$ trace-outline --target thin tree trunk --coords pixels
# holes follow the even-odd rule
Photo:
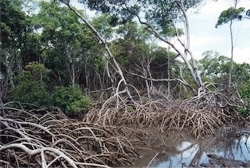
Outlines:
[[[72,82],[72,85],[74,88],[75,84],[75,64],[73,60],[72,63],[73,61],[72,66],[72,80],[71,78]]]
[[[233,60],[234,50],[233,37],[232,22],[233,22],[231,19],[230,24],[230,30],[231,44],[231,65],[229,75],[229,79],[228,84],[229,90],[231,90],[232,80],[232,72],[234,67],[233,66]]]
[[[15,87],[13,78],[14,74],[13,69],[14,64],[13,66],[15,60],[13,55],[15,54],[13,52],[11,56],[9,52],[6,57],[6,60],[5,60],[7,67],[7,82],[8,80],[11,87],[12,88],[14,88]]]
[[[146,80],[145,80],[147,91],[148,99],[151,100],[151,89],[149,88],[151,88],[149,84],[150,81]],[[147,77],[147,73],[145,72],[144,71],[144,76]]]
[[[170,53],[170,47],[168,47],[168,58],[167,71],[167,77],[168,75],[167,79],[170,79],[170,56],[169,51]],[[168,97],[172,96],[171,95],[170,91],[171,87],[171,82],[168,82],[168,87],[167,91],[168,93]]]
[[[150,79],[152,79],[152,75],[150,71],[150,65],[151,59],[150,62],[147,58],[146,62],[147,66],[146,67],[146,72],[149,76]],[[149,88],[150,100],[152,98],[151,95],[151,93],[153,89],[154,85],[153,86],[153,82],[154,81],[150,80]]]
[[[232,28],[234,16],[235,13],[232,14],[234,15],[230,17],[233,17],[231,18],[229,27],[230,29],[231,45],[231,65],[229,75],[229,79],[228,84],[229,90],[231,90],[232,82],[232,72],[234,67],[233,64],[234,48],[233,33],[233,28]],[[236,9],[237,8],[238,0],[235,0],[234,4],[234,13]]]

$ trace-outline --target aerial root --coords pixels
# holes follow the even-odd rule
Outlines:
[[[240,103],[237,99],[230,99],[223,94],[218,92],[210,92],[199,97],[195,97],[189,100],[183,101],[171,101],[161,100],[144,102],[144,104],[129,104],[122,102],[118,106],[112,107],[106,107],[101,109],[93,108],[84,118],[82,122],[68,119],[60,110],[55,108],[34,110],[27,111],[3,106],[0,109],[0,167],[41,167],[45,168],[50,167],[95,167],[122,166],[132,164],[133,159],[140,157],[135,150],[135,145],[139,146],[143,146],[143,139],[149,135],[148,130],[157,128],[162,132],[169,130],[182,130],[188,127],[194,137],[201,138],[208,134],[215,134],[217,128],[225,124],[234,122],[242,119],[236,110]]]
[[[240,107],[240,103],[237,99],[231,100],[233,99],[228,99],[225,95],[219,92],[211,92],[199,97],[195,97],[189,100],[184,101],[172,110],[173,112],[167,117],[165,117],[164,123],[162,126],[163,130],[165,125],[170,129],[174,127],[180,130],[184,128],[191,128],[191,132],[194,137],[201,138],[207,134],[215,134],[216,129],[225,124],[231,123],[237,121],[241,118],[236,110],[239,105]]]
[[[84,121],[93,122],[104,125],[122,126],[126,126],[136,128],[160,128],[161,132],[165,132],[167,130],[174,129],[181,130],[185,128],[191,128],[191,134],[197,138],[201,138],[207,134],[214,134],[216,129],[225,124],[235,122],[242,118],[238,115],[237,108],[241,105],[239,100],[234,98],[230,98],[226,97],[223,93],[219,92],[210,92],[199,97],[195,97],[191,99],[183,101],[168,101],[164,100],[150,101],[142,105],[136,107],[128,105],[120,104],[119,109],[111,108],[113,107],[106,108],[101,111],[98,109],[93,109],[85,116]]]
[[[118,131],[112,131],[116,128],[112,127],[109,128],[88,123],[79,122],[75,120],[68,119],[63,113],[56,109],[44,109],[28,111],[5,107],[0,109],[0,140],[1,138],[0,145],[0,167],[41,167],[45,168],[50,167],[98,167],[121,166],[132,164],[132,158],[137,159],[139,156],[133,146],[126,137],[118,135]],[[119,130],[120,134],[123,130]]]

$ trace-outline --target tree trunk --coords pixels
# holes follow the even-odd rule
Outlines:
[[[232,80],[232,72],[234,67],[233,66],[233,56],[234,50],[233,37],[232,22],[233,22],[231,19],[230,24],[229,28],[230,26],[230,31],[231,43],[231,65],[229,75],[228,87],[230,91],[231,90]]]
[[[168,47],[168,58],[167,71],[167,79],[170,79],[170,56],[169,51],[170,53],[170,47]],[[167,87],[168,85],[167,93],[168,91],[168,97],[172,96],[171,95],[171,89],[170,91],[171,87],[171,82],[168,82]]]
[[[187,44],[185,45],[183,45],[185,52],[184,50],[185,55],[189,54],[190,55],[193,66],[194,67],[192,67],[187,59],[185,62],[186,64],[188,68],[189,68],[192,75],[194,79],[195,80],[198,87],[198,91],[197,95],[199,96],[205,92],[205,89],[204,84],[198,71],[198,68],[196,63],[191,52],[189,51],[190,45],[190,39],[189,22],[186,13],[183,0],[180,0],[180,5],[184,18],[185,27],[186,35]],[[193,70],[191,69],[193,68]]]
[[[195,92],[194,94],[198,96],[202,95],[206,90],[203,82],[198,71],[198,69],[191,52],[189,51],[190,41],[190,36],[188,19],[186,14],[186,10],[183,3],[183,0],[181,0],[177,2],[179,2],[179,6],[181,9],[184,19],[184,23],[186,35],[186,44],[183,43],[180,39],[178,35],[178,31],[173,22],[173,25],[176,30],[177,37],[178,41],[181,45],[182,46],[184,51],[183,52],[178,48],[171,42],[160,35],[149,23],[142,21],[142,20],[139,15],[132,11],[128,8],[126,8],[128,12],[129,12],[136,16],[138,20],[141,24],[146,25],[149,31],[157,38],[163,42],[164,42],[167,44],[179,54],[184,62],[194,81],[198,88]],[[188,54],[191,58],[191,60],[193,64],[193,67],[190,63],[188,59]],[[193,91],[195,90],[193,89],[192,89]]]
[[[229,28],[230,28],[230,32],[231,48],[231,65],[229,75],[229,77],[228,86],[230,92],[232,85],[232,73],[234,66],[233,67],[234,63],[233,65],[234,48],[233,33],[233,28],[232,28],[234,16],[230,16],[233,18],[231,18]],[[238,0],[235,0],[234,3],[234,11],[236,10],[238,2]],[[234,12],[233,15],[235,14]]]
[[[133,99],[132,96],[129,91],[127,81],[126,81],[122,71],[118,63],[110,50],[106,41],[96,29],[77,11],[68,3],[70,2],[60,1],[63,3],[68,6],[70,10],[74,12],[87,26],[88,27],[90,28],[92,32],[101,42],[103,44],[108,55],[108,59],[111,64],[113,64],[114,67],[116,71],[119,75],[121,79],[120,80],[118,85],[116,89],[116,93],[114,93],[118,96],[119,92],[120,94],[119,87],[123,82],[125,88],[125,92],[129,95],[128,96],[132,102]],[[123,92],[122,90],[121,92]]]

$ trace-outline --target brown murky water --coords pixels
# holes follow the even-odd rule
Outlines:
[[[209,154],[214,154],[222,157],[228,159],[238,160],[246,162],[250,162],[250,129],[248,128],[242,129],[233,127],[226,127],[220,130],[214,135],[206,137],[202,140],[197,140],[193,138],[189,135],[185,133],[180,133],[172,132],[165,135],[155,135],[154,137],[150,137],[147,141],[147,147],[153,150],[145,150],[140,153],[144,156],[137,161],[134,165],[129,167],[144,167],[157,168],[180,167],[188,167],[193,166],[195,167],[200,166],[201,163],[209,163],[209,158],[206,156]]]

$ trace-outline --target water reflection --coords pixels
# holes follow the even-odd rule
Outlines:
[[[181,134],[176,135],[176,133],[172,135],[171,134],[167,136],[155,138],[150,141],[150,146],[154,148],[154,152],[147,155],[147,160],[143,159],[139,162],[145,165],[139,164],[133,165],[136,167],[167,168],[165,167],[188,167],[193,166],[195,167],[200,166],[201,163],[209,163],[209,158],[206,156],[209,154],[214,154],[222,157],[227,159],[231,159],[238,160],[246,162],[250,162],[250,132],[240,130],[230,129],[218,132],[217,136],[211,136],[199,141],[194,139],[189,136]]]

